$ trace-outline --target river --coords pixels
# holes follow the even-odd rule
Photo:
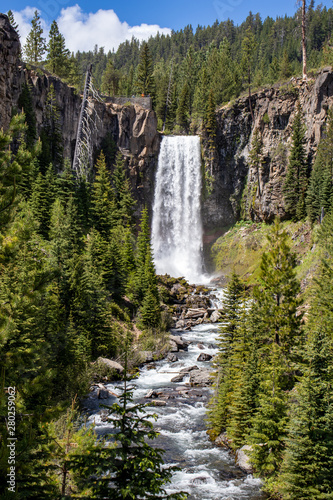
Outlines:
[[[155,425],[161,434],[152,444],[165,449],[164,461],[178,466],[182,469],[174,475],[172,483],[166,488],[169,493],[181,490],[189,492],[189,500],[236,500],[240,499],[257,500],[264,498],[260,491],[261,480],[245,474],[235,465],[233,456],[225,449],[215,446],[210,442],[206,433],[205,420],[206,406],[212,392],[212,388],[193,388],[188,385],[189,374],[180,383],[170,382],[180,369],[195,365],[206,368],[212,363],[196,361],[201,351],[213,355],[217,353],[216,342],[218,331],[218,324],[203,324],[195,326],[191,331],[182,331],[172,332],[182,336],[183,340],[191,342],[187,352],[177,352],[178,361],[171,363],[165,359],[152,364],[145,365],[140,371],[139,377],[135,381],[134,397],[136,401],[150,402],[144,398],[151,389],[159,395],[153,399],[167,401],[165,406],[148,407],[148,413],[157,413],[158,419]],[[90,416],[90,420],[95,422],[97,434],[103,434],[111,431],[110,424],[102,421],[101,411]],[[113,383],[105,386],[116,394],[119,389],[119,383]],[[106,400],[106,404],[111,404],[113,400]]]

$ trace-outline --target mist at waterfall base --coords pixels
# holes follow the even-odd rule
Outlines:
[[[162,138],[156,177],[153,209],[152,230],[152,243],[154,254],[154,260],[157,274],[168,274],[174,277],[184,277],[192,283],[203,283],[208,281],[209,277],[204,274],[202,251],[202,239],[203,233],[201,215],[201,192],[202,188],[201,167],[201,153],[199,136],[171,136]]]

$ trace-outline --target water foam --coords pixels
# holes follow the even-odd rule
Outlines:
[[[198,283],[204,281],[203,272],[202,245],[201,196],[202,183],[201,176],[201,161],[200,138],[196,136],[163,137],[159,156],[154,198],[152,228],[152,242],[156,269],[158,274],[163,274],[167,273],[175,277],[185,276],[189,281]]]

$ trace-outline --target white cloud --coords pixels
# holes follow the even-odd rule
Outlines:
[[[137,26],[129,26],[128,23],[120,21],[117,15],[112,9],[106,10],[101,9],[94,13],[84,13],[79,5],[62,8],[57,20],[60,32],[64,35],[67,48],[75,52],[78,50],[83,51],[93,50],[96,44],[100,47],[104,47],[106,52],[113,49],[117,50],[119,44],[133,36],[141,40],[147,40],[150,36],[154,36],[158,32],[166,34],[172,33],[169,28],[162,28],[157,25],[142,24]],[[20,12],[14,11],[14,17],[19,26],[19,30],[21,37],[21,42],[23,46],[26,38],[31,28],[30,22],[36,9],[32,7],[27,7]],[[40,13],[44,35],[46,39],[50,26],[49,18],[43,19],[43,12],[37,9]]]

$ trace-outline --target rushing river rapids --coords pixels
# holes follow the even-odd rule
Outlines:
[[[171,382],[171,378],[178,374],[180,369],[196,365],[200,368],[207,368],[211,363],[197,361],[199,354],[203,352],[213,355],[217,353],[216,340],[219,325],[204,324],[194,327],[191,331],[179,332],[184,340],[191,342],[187,352],[177,352],[178,361],[173,363],[164,360],[142,367],[139,376],[134,382],[135,386],[134,397],[136,401],[149,402],[144,397],[151,389],[160,395],[154,399],[166,401],[166,406],[147,407],[147,411],[159,415],[155,425],[161,434],[152,444],[165,450],[164,459],[166,463],[178,465],[182,469],[174,475],[172,483],[167,486],[168,493],[184,490],[188,492],[190,500],[228,500],[248,499],[257,500],[263,498],[260,492],[260,480],[244,474],[235,464],[232,456],[227,450],[215,446],[210,442],[206,433],[205,420],[206,406],[212,392],[211,388],[191,388],[188,383],[189,375],[180,383]],[[103,410],[90,416],[90,420],[95,422],[97,433],[102,434],[113,431],[110,423],[104,423],[101,417]],[[106,386],[111,391],[117,393],[120,384],[114,383]],[[111,398],[105,402],[110,405],[115,399]]]

